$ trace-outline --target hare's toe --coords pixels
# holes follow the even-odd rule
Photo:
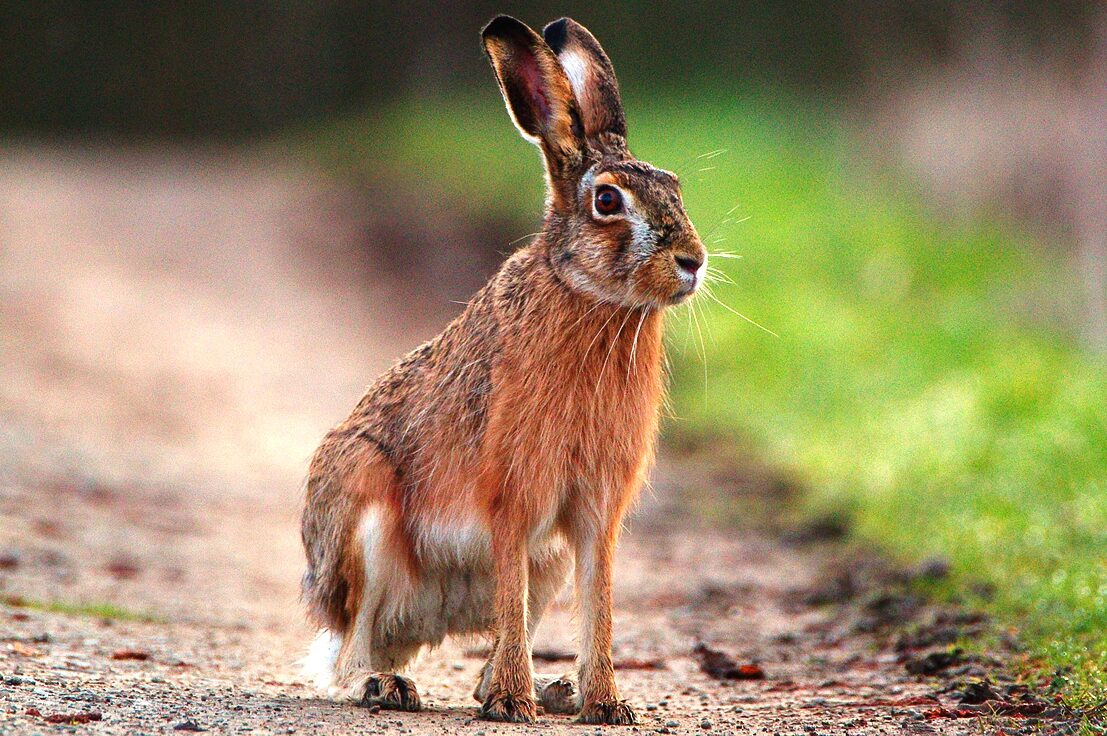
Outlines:
[[[576,714],[580,709],[580,705],[575,684],[565,676],[558,678],[552,678],[546,681],[536,680],[536,693],[538,702],[548,714]]]
[[[579,720],[583,723],[592,724],[621,725],[634,725],[638,723],[637,716],[624,699],[619,701],[593,702],[584,706],[581,712]]]
[[[528,695],[515,695],[504,692],[492,691],[485,700],[480,710],[480,716],[485,719],[504,722],[533,723],[537,720],[537,706],[534,698]]]
[[[421,709],[421,704],[419,696],[413,681],[408,678],[399,675],[377,673],[368,677],[359,704],[363,706],[371,706],[376,705],[382,709],[406,711],[417,711]]]

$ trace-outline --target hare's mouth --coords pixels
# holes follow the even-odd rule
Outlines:
[[[698,289],[698,285],[693,284],[688,286],[682,286],[680,290],[670,298],[669,305],[677,305],[683,303],[692,297]]]
[[[685,256],[675,256],[676,270],[680,285],[673,298],[675,304],[685,300],[695,293],[703,282],[706,272],[706,259],[701,259]]]

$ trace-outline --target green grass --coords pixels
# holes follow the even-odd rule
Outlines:
[[[151,614],[124,609],[114,604],[105,602],[74,602],[29,600],[21,598],[16,598],[4,602],[11,606],[71,616],[123,621],[131,621],[153,623],[165,623],[164,619]]]
[[[1030,648],[1031,666],[1053,678],[1073,701],[1086,704],[1107,696],[1107,366],[1082,351],[1064,326],[1076,288],[1057,256],[1001,224],[945,219],[900,180],[874,174],[857,160],[855,143],[832,115],[772,96],[693,95],[628,105],[632,147],[644,158],[682,174],[686,203],[711,249],[740,253],[742,259],[713,259],[733,283],[715,283],[719,299],[780,335],[774,338],[706,299],[698,306],[703,335],[689,334],[690,314],[672,315],[676,415],[670,431],[724,430],[752,444],[765,458],[805,482],[809,511],[844,510],[852,516],[856,535],[905,561],[935,554],[950,558],[954,572],[943,594],[968,597],[1020,631]],[[521,235],[536,221],[542,197],[537,153],[512,130],[493,89],[478,99],[418,100],[302,138],[311,154],[336,173],[392,178],[430,197],[446,197],[471,204],[471,212],[519,217]],[[994,589],[994,595],[971,598],[982,582]],[[695,158],[714,149],[727,149],[716,158]]]

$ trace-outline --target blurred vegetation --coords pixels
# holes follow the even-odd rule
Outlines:
[[[1080,65],[1094,39],[1095,0],[1019,0],[841,1],[830,3],[807,0],[707,0],[691,5],[623,0],[611,3],[535,0],[522,4],[485,1],[384,3],[361,0],[293,0],[161,3],[0,0],[0,133],[89,135],[133,137],[238,135],[262,131],[420,92],[434,95],[486,80],[486,68],[478,47],[478,29],[497,13],[510,12],[536,27],[568,13],[594,30],[618,63],[622,80],[640,87],[679,88],[687,84],[759,80],[827,93],[884,91],[932,66],[945,64],[972,38],[1011,39],[1042,63],[1055,59]]]
[[[78,603],[62,601],[43,601],[9,597],[4,603],[11,606],[68,615],[114,621],[129,621],[151,623],[166,623],[163,618],[148,613],[129,610],[108,602],[92,602]]]
[[[769,460],[805,482],[810,513],[847,512],[857,537],[907,561],[938,554],[950,558],[954,573],[939,593],[968,599],[1018,627],[1030,647],[1028,665],[1080,703],[1107,695],[1107,417],[1107,366],[1084,353],[1058,317],[1077,280],[1021,234],[998,222],[946,220],[893,174],[874,172],[856,158],[859,147],[834,114],[773,93],[689,93],[662,98],[642,97],[627,93],[632,146],[641,157],[682,174],[686,202],[721,271],[712,288],[720,304],[707,297],[671,315],[675,410],[668,432],[725,432],[753,444]],[[451,200],[474,217],[516,218],[519,236],[536,229],[542,198],[539,155],[514,134],[491,83],[481,98],[414,99],[300,137],[305,153],[340,175],[385,181],[426,201]],[[776,338],[731,313],[736,310],[779,334]]]

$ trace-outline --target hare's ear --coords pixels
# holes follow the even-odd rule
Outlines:
[[[604,138],[604,134],[611,134],[625,141],[627,131],[625,117],[613,66],[597,40],[584,26],[569,18],[563,18],[547,25],[543,30],[544,39],[557,56],[569,79],[581,111],[585,134],[589,139]]]
[[[580,115],[569,80],[554,53],[541,36],[522,22],[502,14],[490,22],[482,32],[484,48],[492,64],[509,112],[523,136],[542,147],[551,175],[582,159],[583,137]]]

